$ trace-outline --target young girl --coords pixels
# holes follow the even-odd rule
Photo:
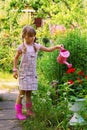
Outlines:
[[[16,118],[18,118],[20,120],[25,120],[28,115],[29,116],[33,116],[34,114],[32,110],[32,105],[31,96],[32,90],[37,90],[38,83],[37,82],[36,64],[37,54],[39,50],[45,51],[47,52],[51,52],[57,49],[59,49],[64,46],[62,45],[57,45],[53,47],[46,47],[41,45],[34,42],[35,40],[36,30],[35,32],[34,28],[28,25],[26,27],[25,25],[22,31],[22,35],[23,43],[18,46],[16,54],[14,59],[13,72],[14,79],[15,78],[17,79],[19,76],[19,92],[18,96],[16,100],[15,106],[16,114]],[[22,99],[24,96],[25,95],[26,97],[26,111],[27,115],[26,117],[24,114],[23,116],[22,109]],[[19,56],[21,56],[21,60],[19,70],[18,72],[17,65],[19,57]]]

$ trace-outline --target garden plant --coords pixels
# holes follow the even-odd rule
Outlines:
[[[87,125],[83,126],[78,126],[71,127],[68,123],[73,113],[69,110],[68,105],[69,102],[74,102],[76,98],[87,98],[87,55],[87,12],[86,8],[87,8],[86,0],[28,0],[22,0],[24,1],[16,0],[1,0],[0,3],[1,7],[0,8],[0,46],[0,69],[5,75],[5,72],[12,74],[13,64],[13,58],[17,47],[21,41],[21,36],[19,35],[22,27],[27,24],[30,24],[36,28],[37,34],[37,42],[49,46],[60,44],[62,43],[65,49],[69,50],[70,56],[67,61],[72,64],[72,68],[68,69],[65,64],[59,64],[57,61],[57,57],[59,54],[59,50],[51,53],[45,53],[39,52],[37,64],[38,80],[38,90],[35,92],[33,92],[32,98],[34,106],[35,118],[29,118],[25,121],[22,122],[23,129],[26,130],[83,130],[87,130]],[[65,31],[59,31],[54,34],[52,34],[50,27],[52,25],[61,25],[65,27]],[[44,26],[37,28],[34,23],[34,18],[39,18],[37,17],[44,19]],[[87,101],[85,104],[85,110],[80,112],[81,115],[87,123]],[[32,11],[32,16],[25,10],[34,9],[34,14]],[[56,83],[53,87],[52,83]],[[52,45],[51,42],[49,42],[52,41]]]
[[[76,98],[80,98],[87,97],[87,88],[86,90],[87,82],[87,73],[85,67],[86,69],[87,64],[85,64],[86,62],[86,54],[87,46],[86,35],[84,34],[81,35],[78,30],[67,33],[65,36],[59,36],[58,38],[58,42],[60,43],[62,42],[66,48],[70,51],[70,56],[68,60],[73,65],[72,68],[68,69],[66,65],[62,64],[59,64],[57,61],[58,51],[54,51],[56,52],[49,54],[51,53],[45,54],[47,53],[42,54],[38,59],[37,68],[38,68],[39,82],[39,90],[36,92],[34,92],[32,98],[33,98],[33,102],[35,106],[34,110],[36,114],[35,118],[30,121],[30,118],[29,121],[24,121],[25,129],[27,130],[27,128],[32,129],[30,128],[37,129],[42,129],[44,130],[44,128],[48,130],[54,129],[55,130],[63,129],[64,130],[71,129],[71,126],[69,126],[69,121],[72,116],[73,112],[69,110],[68,103],[71,102],[73,103],[76,99]],[[87,127],[85,126],[80,126],[76,125],[78,126],[74,126],[74,130],[75,129],[79,128],[77,129],[81,130],[82,128],[86,129]],[[84,113],[84,111],[80,111],[81,114],[84,118],[86,120],[87,113]],[[58,81],[56,86],[52,87],[51,84],[52,81]],[[80,49],[78,51],[77,49],[78,45]],[[87,107],[85,107],[85,111],[87,111],[86,109]],[[75,54],[77,58],[75,59]],[[87,104],[87,103],[85,104],[86,106]],[[85,50],[84,48],[85,45]],[[37,99],[37,104],[36,102]],[[83,56],[84,54],[84,58]],[[38,106],[39,104],[39,108]],[[34,122],[34,126],[33,124]]]

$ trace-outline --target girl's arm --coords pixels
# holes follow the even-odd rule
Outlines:
[[[17,65],[19,56],[21,55],[19,51],[17,51],[14,59],[13,65],[13,69],[17,69]]]
[[[13,77],[17,79],[18,78],[18,74],[17,65],[20,54],[21,55],[20,51],[17,51],[13,62]]]
[[[57,45],[52,47],[49,47],[41,46],[40,50],[48,52],[51,52],[55,50],[63,48],[63,47],[62,43],[61,45]]]

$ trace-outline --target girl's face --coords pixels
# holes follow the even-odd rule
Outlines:
[[[26,35],[25,38],[25,40],[27,44],[31,44],[34,43],[35,38],[34,34],[33,36]]]

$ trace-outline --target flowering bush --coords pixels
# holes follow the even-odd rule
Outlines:
[[[72,95],[76,97],[82,98],[87,96],[87,76],[82,70],[74,68],[69,68],[63,76],[62,81],[65,85],[66,83],[69,88],[68,91],[69,89],[69,93],[68,93],[71,97]]]

